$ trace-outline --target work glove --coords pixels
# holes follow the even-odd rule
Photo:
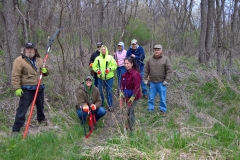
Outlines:
[[[92,68],[93,63],[91,63],[88,65]]]
[[[23,91],[21,88],[17,89],[15,92],[16,96],[21,97],[24,92]]]
[[[164,80],[163,82],[163,86],[164,84],[165,86],[170,84],[168,82]]]
[[[92,113],[95,114],[96,113],[96,109],[97,109],[95,104],[92,104],[91,107]]]
[[[41,68],[41,72],[45,74],[46,72],[47,74],[47,70],[44,66],[44,68]]]
[[[110,68],[107,68],[105,71],[106,75],[107,74],[110,72]]]
[[[148,84],[148,80],[143,80],[144,84],[148,85],[146,84]]]
[[[87,112],[88,114],[89,110],[89,106],[86,104],[85,103],[82,107],[82,111],[85,112]]]
[[[101,75],[101,71],[99,70],[97,70],[97,74],[100,75]]]
[[[128,101],[130,103],[132,103],[134,101],[135,97],[133,94]]]

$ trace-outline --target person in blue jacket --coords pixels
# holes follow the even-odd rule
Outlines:
[[[144,70],[144,62],[143,62],[145,58],[145,55],[143,47],[139,46],[136,39],[134,39],[131,41],[131,45],[127,52],[127,57],[134,57],[137,63],[139,68],[138,68],[140,72],[142,78],[143,80]],[[141,85],[143,97],[144,98],[148,99],[147,98],[148,93],[146,83],[145,85],[142,79],[141,83]]]

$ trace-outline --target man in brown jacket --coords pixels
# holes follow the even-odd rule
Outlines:
[[[159,109],[162,114],[162,116],[164,116],[167,109],[166,101],[167,85],[169,84],[171,77],[172,72],[172,68],[170,60],[166,56],[162,55],[162,46],[158,44],[154,46],[154,55],[148,59],[145,65],[144,72],[144,83],[150,85],[148,103],[148,111],[154,111],[154,100],[157,94],[158,93],[159,93],[160,99]],[[148,78],[149,80],[151,82],[148,82]]]
[[[81,120],[82,124],[86,121],[86,117],[88,114],[88,113],[84,111],[83,107],[86,106],[90,109],[89,110],[93,107],[97,109],[94,111],[96,116],[96,121],[97,121],[106,114],[106,110],[102,107],[101,106],[102,101],[100,95],[98,88],[94,85],[94,78],[91,76],[87,76],[82,84],[77,90],[77,98],[76,111],[80,120]]]
[[[42,72],[44,77],[48,75],[48,70],[45,68],[41,68],[43,65],[43,60],[41,59],[39,54],[33,43],[30,42],[26,44],[22,55],[16,58],[13,63],[12,76],[12,83],[13,87],[15,90],[15,94],[20,97],[19,106],[17,109],[15,119],[14,126],[13,124],[12,130],[13,134],[18,133],[25,122],[25,116],[28,109],[34,98],[40,73],[41,72]],[[37,119],[39,123],[43,122],[47,122],[43,111],[44,109],[43,102],[44,104],[44,88],[45,88],[44,84],[41,84],[39,90],[38,95],[36,99],[37,113]]]

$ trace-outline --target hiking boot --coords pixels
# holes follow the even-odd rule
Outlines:
[[[166,116],[165,112],[161,111],[160,112],[161,116],[164,117]]]
[[[108,107],[109,112],[113,112],[113,110],[111,106]]]
[[[12,131],[11,136],[11,137],[15,137],[19,135],[21,133],[18,131]]]
[[[41,124],[48,125],[48,120],[45,118],[41,120],[38,120],[38,124]]]

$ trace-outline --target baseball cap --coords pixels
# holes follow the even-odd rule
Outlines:
[[[97,45],[98,47],[104,45],[100,42],[98,42]]]
[[[89,79],[92,80],[92,76],[88,76],[84,79],[87,80]]]
[[[137,40],[136,39],[132,39],[134,40],[131,40],[131,44],[137,44]]]
[[[33,43],[29,42],[25,44],[25,48],[29,47],[34,48],[35,48],[35,45]]]
[[[162,49],[162,46],[160,44],[156,44],[154,47],[154,49]]]

